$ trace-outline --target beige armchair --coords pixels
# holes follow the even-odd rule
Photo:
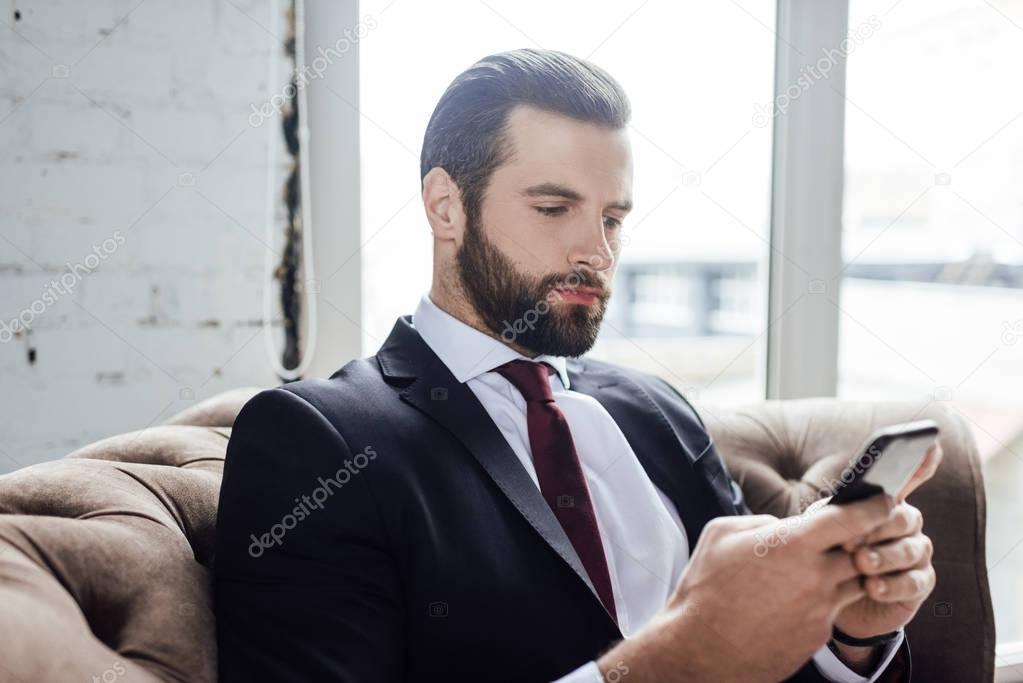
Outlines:
[[[216,653],[210,582],[217,500],[223,457],[235,414],[256,389],[242,389],[210,398],[161,426],[105,439],[59,459],[0,477],[0,681],[41,683],[72,681],[183,681],[198,683],[216,680]],[[985,502],[975,445],[961,420],[938,405],[923,407],[906,402],[854,403],[832,399],[763,402],[740,410],[700,406],[701,414],[754,511],[783,515],[797,513],[876,426],[927,416],[940,422],[945,459],[937,476],[910,499],[926,514],[926,530],[934,541],[938,586],[908,630],[914,657],[914,681],[992,681],[994,629],[984,556]]]

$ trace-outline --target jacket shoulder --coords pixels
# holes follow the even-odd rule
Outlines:
[[[670,382],[659,376],[601,360],[587,358],[583,361],[584,372],[592,372],[622,376],[640,386],[662,410],[668,410],[681,413],[689,420],[699,425],[700,429],[706,431],[706,427],[702,419],[690,401]]]
[[[306,420],[326,419],[338,433],[345,435],[344,425],[356,424],[376,407],[380,407],[387,392],[394,392],[386,383],[374,356],[350,361],[328,378],[310,378],[284,384],[263,390],[248,400],[236,419],[236,426],[269,421],[278,425],[284,419],[297,417]]]
[[[368,357],[350,361],[327,378],[309,378],[281,385],[279,388],[297,395],[323,412],[329,406],[352,404],[345,401],[363,398],[369,393],[380,391],[386,384],[375,357]]]

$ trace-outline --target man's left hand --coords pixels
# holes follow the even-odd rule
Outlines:
[[[903,627],[912,619],[923,602],[934,588],[936,577],[932,563],[933,547],[930,539],[922,532],[923,516],[917,508],[905,502],[905,497],[933,476],[943,456],[940,442],[936,442],[929,450],[919,468],[902,492],[887,521],[868,535],[858,544],[850,544],[844,549],[853,553],[853,562],[863,577],[864,597],[846,607],[839,615],[835,624],[841,630],[852,637],[863,638],[890,632]]]
[[[840,630],[853,637],[864,638],[897,630],[908,623],[934,588],[936,577],[931,563],[933,548],[931,541],[922,531],[923,519],[919,510],[910,504],[903,502],[894,507],[888,521],[869,535],[861,546],[852,554],[854,564],[863,576],[864,597],[844,608],[834,623]]]

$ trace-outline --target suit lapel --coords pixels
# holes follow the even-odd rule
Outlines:
[[[508,499],[543,539],[586,585],[599,605],[599,598],[573,546],[537,487],[502,434],[472,391],[456,379],[410,324],[407,316],[400,317],[376,357],[386,377],[398,380],[412,381],[399,392],[400,398],[436,421],[461,441]],[[613,627],[614,622],[608,614],[608,619]]]
[[[640,463],[653,482],[675,505],[686,531],[690,547],[694,547],[703,528],[709,520],[724,513],[720,508],[712,486],[699,463],[706,451],[696,451],[641,386],[624,374],[607,370],[599,370],[587,365],[586,360],[573,360],[568,365],[571,389],[589,395],[598,401],[610,414],[625,436]]]

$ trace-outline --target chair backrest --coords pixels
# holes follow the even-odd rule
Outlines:
[[[829,398],[758,402],[742,408],[719,409],[701,404],[698,408],[732,475],[740,485],[753,512],[784,516],[797,514],[829,487],[868,436],[878,427],[928,417],[938,422],[944,458],[936,475],[907,500],[924,514],[924,530],[933,542],[937,586],[906,630],[913,655],[914,681],[993,681],[995,630],[985,557],[985,495],[976,444],[965,420],[944,405],[930,401],[855,402]]]

